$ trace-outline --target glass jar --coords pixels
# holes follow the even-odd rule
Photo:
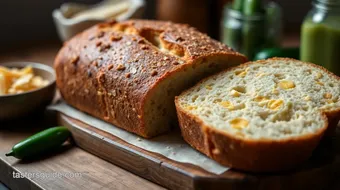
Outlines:
[[[302,26],[301,39],[301,60],[314,63],[320,65],[324,67],[330,71],[340,76],[340,0],[314,0],[312,10],[308,14],[305,19]]]
[[[257,13],[252,15],[244,15],[242,12],[231,9],[231,5],[227,5],[224,10],[224,16],[222,20],[222,28],[221,35],[222,42],[229,46],[235,50],[247,56],[249,60],[252,60],[255,54],[263,48],[267,48],[276,47],[280,45],[281,37],[281,11],[278,5],[273,2],[269,2],[265,9],[265,13],[261,14]]]

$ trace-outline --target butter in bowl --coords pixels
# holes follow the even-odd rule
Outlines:
[[[59,36],[62,41],[66,41],[75,35],[84,30],[98,23],[109,20],[114,20],[121,21],[133,18],[141,18],[143,13],[145,4],[144,0],[105,0],[95,5],[88,5],[76,3],[66,3],[62,5],[59,9],[54,10],[52,14],[57,30]]]

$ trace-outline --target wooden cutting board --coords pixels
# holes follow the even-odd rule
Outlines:
[[[233,189],[245,189],[249,190],[254,189],[266,189],[270,190],[281,189],[279,190],[287,189],[291,190],[296,189],[340,189],[340,180],[338,180],[340,176],[340,139],[334,137],[323,140],[309,161],[294,171],[280,173],[260,174],[245,173],[240,171],[230,170],[220,175],[216,175],[208,172],[194,165],[177,162],[169,159],[159,154],[147,151],[132,145],[117,137],[62,114],[58,114],[59,123],[69,128],[73,135],[76,145],[93,154],[133,173],[167,188],[172,189],[222,189],[226,190]],[[339,129],[336,136],[340,135]]]

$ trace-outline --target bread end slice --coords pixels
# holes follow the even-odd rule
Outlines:
[[[183,138],[193,147],[203,153],[222,164],[240,170],[256,172],[272,172],[292,169],[308,159],[324,135],[333,132],[340,119],[340,104],[339,100],[340,78],[316,65],[289,59],[276,58],[267,60],[248,63],[232,68],[203,80],[195,86],[175,98],[176,107]],[[267,70],[272,72],[267,77],[255,79],[259,82],[263,79],[269,89],[271,85],[268,79],[273,79],[277,84],[281,81],[298,80],[300,75],[295,76],[291,73],[283,72],[289,64],[298,73],[310,69],[310,76],[306,74],[307,78],[302,83],[296,82],[293,89],[278,89],[279,92],[265,100],[264,106],[260,103],[251,101],[255,96],[266,95],[266,87],[258,94],[252,93],[256,86],[256,82],[245,83],[240,96],[230,92],[235,86],[241,84],[243,80],[249,81],[256,76],[237,76],[223,84],[218,84],[229,93],[224,94],[223,90],[217,91],[216,84],[210,85],[214,81],[224,80],[228,74],[247,70],[247,75],[256,74]],[[248,128],[233,130],[230,123],[234,116],[238,118],[244,117],[249,119]],[[277,109],[271,110],[271,99],[283,100],[283,104]],[[317,79],[327,85],[313,84],[307,84]],[[327,91],[331,92],[334,102],[330,103],[328,95],[324,95]],[[289,113],[290,118],[282,117],[277,117],[278,113]],[[308,95],[312,97],[307,104],[301,99]],[[238,109],[234,109],[236,102],[245,104]],[[305,111],[299,108],[304,105],[309,108]],[[291,131],[284,135],[283,129],[290,129]],[[208,111],[212,112],[212,116],[204,116]],[[261,116],[265,125],[255,128],[261,124]],[[267,110],[266,118],[260,115]],[[319,89],[318,93],[310,90],[315,88]],[[303,122],[304,126],[294,125]],[[319,72],[324,78],[320,80]],[[270,68],[279,66],[277,70]],[[216,103],[215,99],[223,99]],[[230,105],[233,105],[233,109],[228,109]],[[316,98],[322,96],[325,100]],[[222,104],[227,101],[232,104]],[[284,88],[293,86],[288,84]],[[201,106],[207,109],[196,108]],[[304,124],[311,122],[310,126]],[[275,73],[280,79],[275,78]],[[240,119],[239,123],[245,122]],[[243,111],[248,109],[253,111]],[[289,111],[285,112],[289,107]],[[225,120],[225,128],[223,123]]]

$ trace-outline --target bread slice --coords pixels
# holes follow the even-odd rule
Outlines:
[[[185,140],[192,146],[220,163],[230,167],[248,171],[264,172],[291,169],[310,157],[312,153],[327,130],[332,131],[336,126],[340,118],[340,78],[321,67],[313,64],[301,62],[293,59],[275,58],[251,63],[246,63],[205,79],[176,98],[175,102],[182,134]]]
[[[247,61],[246,57],[234,51],[230,48],[187,25],[161,21],[137,20],[129,20],[122,22],[111,22],[98,24],[77,35],[65,44],[56,57],[54,65],[57,76],[57,84],[62,96],[66,102],[76,108],[124,129],[144,137],[153,137],[168,130],[173,122],[177,122],[176,110],[174,103],[174,97],[193,85],[201,79],[212,74]]]

